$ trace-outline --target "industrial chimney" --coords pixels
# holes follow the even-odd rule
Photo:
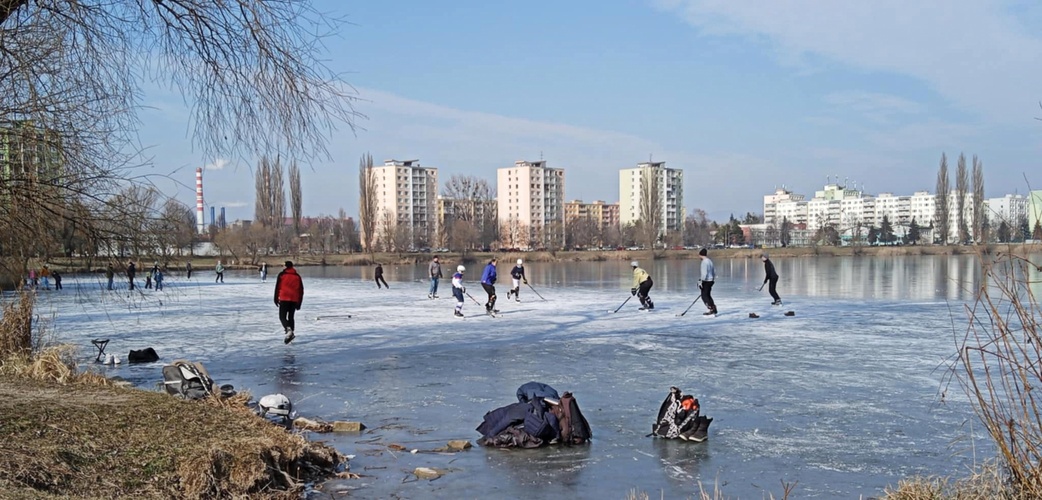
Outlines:
[[[204,222],[204,207],[203,194],[202,167],[196,169],[196,216],[197,230],[199,234],[204,234],[206,229]]]

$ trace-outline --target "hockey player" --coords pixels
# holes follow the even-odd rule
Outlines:
[[[463,280],[465,269],[464,265],[458,265],[455,273],[452,278],[452,292],[456,302],[454,316],[459,317],[463,317],[462,308],[464,304],[464,298],[465,288],[463,285]]]
[[[488,298],[485,307],[487,313],[498,313],[499,311],[495,309],[496,295],[494,285],[497,279],[497,258],[492,258],[486,266],[482,274],[481,283],[483,288],[487,294]]]
[[[699,252],[699,256],[701,260],[699,287],[701,291],[701,296],[703,303],[707,306],[707,311],[702,315],[707,316],[716,316],[717,310],[715,303],[711,296],[711,290],[715,280],[715,267],[712,261],[707,255],[707,248],[702,248]]]
[[[638,310],[649,310],[654,309],[654,305],[649,296],[649,292],[653,285],[653,281],[648,273],[640,267],[638,261],[632,261],[631,265],[633,269],[634,280],[631,294],[637,296],[643,306]]]
[[[511,270],[510,274],[512,278],[512,282],[513,288],[507,294],[508,301],[512,293],[513,294],[517,302],[520,302],[519,293],[519,288],[521,283],[528,284],[522,259],[517,259],[517,265]]]
[[[781,300],[776,290],[776,286],[779,278],[774,266],[767,253],[762,253],[761,258],[765,267],[765,275],[764,284],[770,283],[769,284],[768,290],[773,299],[772,305],[781,305]]]

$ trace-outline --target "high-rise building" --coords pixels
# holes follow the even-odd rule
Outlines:
[[[579,219],[588,219],[594,221],[598,229],[602,229],[606,227],[618,227],[619,223],[619,206],[617,203],[613,204],[609,204],[599,200],[592,203],[585,203],[581,200],[575,200],[565,203],[565,212],[566,224]]]
[[[31,120],[20,120],[0,123],[0,180],[45,180],[49,182],[61,175],[62,155],[62,143],[59,135],[55,132],[37,127]]]
[[[764,223],[770,225],[780,225],[784,219],[796,224],[794,217],[798,214],[802,212],[803,216],[801,222],[805,222],[806,207],[805,196],[791,192],[784,188],[776,189],[774,194],[764,196],[763,208],[764,212]]]
[[[373,166],[373,173],[375,177],[376,190],[375,194],[377,219],[374,240],[386,249],[407,250],[430,245],[430,241],[436,230],[437,168],[422,167],[418,160],[399,160],[389,159],[381,166]],[[396,247],[405,245],[402,249]]]
[[[531,162],[522,160],[515,162],[514,166],[498,169],[497,181],[498,217],[500,225],[500,239],[504,246],[524,249],[560,247],[564,245],[564,169],[547,167],[545,160]]]
[[[1004,221],[1009,228],[1014,229],[1018,228],[1023,220],[1027,220],[1028,214],[1029,199],[1022,195],[1007,194],[1004,197],[987,199],[985,202],[985,213],[992,230],[996,230]]]
[[[621,225],[633,224],[650,216],[642,210],[655,210],[659,215],[659,234],[664,234],[668,231],[682,231],[684,219],[683,194],[683,173],[681,169],[667,168],[665,162],[641,162],[636,168],[620,169],[619,174],[620,199],[619,204],[619,216]]]

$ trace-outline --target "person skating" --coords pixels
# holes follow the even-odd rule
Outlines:
[[[375,281],[378,287],[378,289],[381,288],[381,282],[383,287],[390,288],[383,276],[384,274],[382,264],[377,263],[375,270]]]
[[[193,270],[191,261],[186,261],[186,279],[191,279],[192,272]]]
[[[274,302],[279,308],[279,318],[285,332],[284,343],[289,344],[295,337],[295,323],[294,319],[295,311],[300,310],[304,293],[304,289],[301,277],[296,271],[291,261],[285,261],[285,269],[277,275],[274,297]]]
[[[136,272],[136,266],[134,262],[130,261],[127,267],[126,271],[129,282],[129,290],[135,290],[134,280]]]
[[[44,265],[41,269],[39,273],[40,280],[42,285],[45,290],[50,290],[50,281],[51,272],[48,266]]]
[[[54,271],[52,276],[53,276],[55,283],[55,290],[62,290],[62,277],[60,273],[58,271]]]
[[[653,281],[648,273],[640,267],[638,261],[632,261],[631,266],[633,269],[633,274],[634,278],[631,290],[631,294],[637,296],[642,306],[638,310],[650,310],[654,309],[654,305],[649,295],[650,290],[653,285]]]
[[[259,268],[260,276],[262,283],[265,282],[268,274],[268,267],[266,263],[267,262],[262,262]]]
[[[221,262],[222,261],[217,261],[215,268],[216,275],[215,279],[215,283],[219,282],[222,283],[224,282],[224,271],[225,269]]]
[[[431,261],[428,268],[430,280],[430,286],[428,296],[429,299],[434,299],[438,298],[437,293],[438,289],[439,279],[443,277],[441,266],[438,256],[434,256]]]
[[[702,315],[707,316],[715,316],[717,313],[716,305],[711,296],[711,290],[715,280],[715,268],[713,262],[707,255],[707,248],[702,248],[699,252],[699,256],[701,260],[699,285],[701,292],[701,296],[703,303],[707,306],[707,311]]]
[[[765,277],[764,282],[765,284],[769,282],[768,290],[773,299],[772,305],[781,305],[781,300],[776,290],[776,286],[779,278],[774,265],[767,253],[762,253],[761,258],[765,267]]]
[[[145,288],[147,289],[151,289],[152,287],[152,278],[153,278],[156,267],[154,265],[154,267],[147,270],[146,273],[146,281]]]
[[[511,294],[513,294],[517,302],[520,302],[519,293],[520,283],[528,284],[522,259],[517,259],[517,265],[511,270],[510,275],[511,275],[513,288],[508,291],[507,299],[510,299]]]
[[[155,290],[158,291],[163,290],[163,285],[164,275],[162,270],[157,266],[153,272],[153,277],[155,284]]]
[[[484,269],[481,280],[481,284],[488,297],[486,304],[485,303],[486,312],[494,313],[498,313],[499,311],[495,309],[496,295],[494,285],[497,279],[497,269],[496,271],[497,262],[497,258],[492,258]]]
[[[452,293],[457,302],[455,307],[454,316],[459,317],[463,317],[462,308],[464,304],[464,298],[465,288],[463,285],[463,280],[465,269],[464,265],[458,265],[455,273],[452,278]]]

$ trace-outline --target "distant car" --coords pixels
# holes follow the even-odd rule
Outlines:
[[[631,251],[635,251],[640,250],[640,248],[636,246],[630,246],[632,247],[627,247],[626,250]]]
[[[445,248],[438,248],[433,251],[436,253],[448,253],[449,251],[449,249]]]

